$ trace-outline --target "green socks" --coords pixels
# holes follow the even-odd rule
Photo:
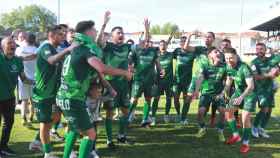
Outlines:
[[[40,141],[40,131],[39,131],[36,133],[35,140]]]
[[[179,99],[177,100],[178,99],[174,99],[174,103],[175,109],[177,113],[177,115],[180,115],[180,103]]]
[[[189,111],[190,106],[190,102],[187,102],[183,104],[182,112],[181,116],[181,120],[184,121],[186,119],[188,111]]]
[[[229,121],[228,123],[231,130],[233,134],[238,134],[238,130],[236,124],[236,120],[231,120],[233,121]]]
[[[112,140],[112,120],[107,118],[105,120],[105,127],[107,136],[107,140],[111,142]]]
[[[66,140],[64,148],[64,151],[63,158],[69,158],[75,142],[79,134],[73,131],[69,131],[66,135]]]
[[[258,127],[259,126],[261,121],[264,120],[265,116],[265,113],[261,111],[259,111],[256,115],[255,119],[253,123],[254,127]]]
[[[45,144],[41,145],[43,146],[43,152],[46,153],[50,153],[51,151],[51,145],[49,144]]]
[[[152,105],[152,117],[155,117],[156,115],[156,114],[158,107],[159,98],[154,98]]]
[[[92,149],[92,146],[94,141],[87,138],[83,138],[80,144],[79,153],[79,158],[87,158]]]
[[[150,104],[145,101],[143,111],[143,120],[146,121],[148,120],[148,118],[150,110]]]
[[[269,112],[265,113],[263,119],[262,119],[260,124],[261,128],[265,128],[271,116],[271,114],[272,113]]]
[[[244,141],[249,141],[250,136],[251,132],[251,128],[243,128],[243,132],[242,139]]]
[[[165,115],[169,115],[169,114],[171,107],[171,97],[166,97],[166,102]]]
[[[126,135],[128,124],[128,117],[126,116],[121,116],[119,120],[119,134],[124,135]]]

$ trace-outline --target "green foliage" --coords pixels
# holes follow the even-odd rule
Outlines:
[[[18,29],[23,29],[28,31],[37,32],[45,32],[47,28],[48,27],[55,24],[56,22],[56,17],[54,13],[53,13],[49,10],[41,6],[33,5],[32,5],[24,7],[20,7],[11,11],[12,12],[2,14],[0,18],[0,25],[4,26],[5,28]]]
[[[172,32],[178,32],[179,30],[179,29],[178,25],[170,23],[171,22],[168,22],[162,25],[163,26],[157,25],[152,26],[150,32],[153,34],[170,34]]]

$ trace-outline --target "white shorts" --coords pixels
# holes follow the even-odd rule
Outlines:
[[[28,84],[25,84],[20,81],[19,82],[18,86],[19,88],[19,99],[22,100],[29,99],[31,98],[33,93],[32,92],[33,86]]]

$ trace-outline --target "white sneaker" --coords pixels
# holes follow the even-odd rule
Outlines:
[[[151,126],[155,126],[156,124],[156,118],[155,117],[151,117]]]
[[[42,145],[40,141],[36,140],[35,140],[29,144],[29,150],[32,151],[42,151]]]
[[[69,158],[78,158],[77,153],[77,151],[74,151],[72,150]]]
[[[129,116],[128,121],[130,124],[135,118],[135,110],[133,110]]]
[[[90,154],[93,158],[99,158],[99,156],[94,149]]]
[[[188,120],[186,118],[184,121],[180,121],[180,123],[181,125],[186,126],[188,125]]]
[[[72,151],[69,158],[78,158],[77,153],[76,151]]]
[[[164,115],[164,117],[163,118],[165,123],[169,123],[170,119],[170,116],[168,115]]]
[[[267,134],[263,128],[259,128],[258,130],[260,138],[261,137],[266,138],[270,138],[270,135]]]
[[[53,155],[55,154],[52,153],[45,153],[44,158],[60,158],[58,157]]]
[[[259,138],[259,129],[255,127],[252,127],[252,131],[251,129],[252,133],[252,136],[256,138]]]

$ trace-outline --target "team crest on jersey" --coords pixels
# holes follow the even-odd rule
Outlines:
[[[17,66],[15,65],[11,65],[11,72],[17,72]]]
[[[256,66],[254,65],[251,66],[252,71],[256,71]]]
[[[47,55],[51,54],[51,51],[50,50],[46,50],[45,53],[45,55]]]

